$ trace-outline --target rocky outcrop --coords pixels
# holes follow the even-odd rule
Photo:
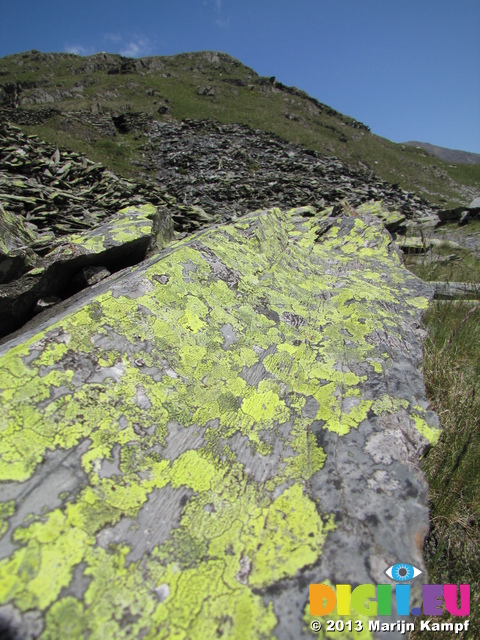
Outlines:
[[[255,212],[229,224],[217,225],[175,240],[137,268],[120,272],[42,315],[0,348],[1,462],[0,620],[23,638],[51,637],[212,638],[221,635],[248,638],[309,638],[308,583],[385,583],[384,569],[401,560],[422,569],[421,544],[428,528],[427,487],[418,466],[419,456],[438,436],[436,417],[428,411],[420,368],[421,346],[420,316],[433,291],[404,268],[374,206],[358,209],[316,211],[311,207]]]
[[[224,221],[257,208],[272,206],[291,207],[309,204],[319,209],[346,200],[353,206],[381,199],[387,209],[397,210],[412,221],[438,223],[437,210],[420,197],[381,180],[370,172],[356,169],[336,159],[286,142],[277,136],[239,124],[224,125],[204,120],[185,120],[181,122],[152,123],[148,134],[149,142],[143,147],[146,155],[145,164],[151,167],[156,165],[158,182],[172,195],[184,203],[201,206],[207,213],[221,215]]]

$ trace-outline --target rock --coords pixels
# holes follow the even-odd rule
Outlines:
[[[0,286],[0,337],[5,336],[19,327],[38,311],[37,299],[54,296],[64,298],[76,293],[82,286],[90,286],[102,270],[85,277],[85,268],[98,267],[107,268],[114,272],[137,263],[143,259],[152,240],[152,218],[158,219],[156,223],[155,238],[156,246],[161,247],[171,236],[173,222],[164,208],[160,214],[153,205],[141,205],[137,207],[128,207],[123,209],[115,216],[91,230],[69,236],[53,250],[44,257],[38,259],[35,267],[16,280]]]
[[[4,500],[0,549],[0,593],[11,629],[25,629],[32,615],[46,637],[81,637],[108,633],[108,637],[213,638],[219,632],[246,638],[309,638],[308,583],[384,583],[386,567],[400,561],[424,569],[420,547],[428,528],[427,488],[418,458],[438,435],[435,416],[429,412],[420,367],[422,360],[420,318],[433,290],[404,269],[381,222],[372,215],[343,212],[320,237],[316,227],[323,218],[310,207],[254,212],[230,224],[212,226],[172,243],[137,268],[125,270],[43,313],[0,348],[0,475]],[[412,606],[418,601],[417,583],[413,583]]]
[[[458,211],[460,211],[459,222],[458,221],[459,226],[464,226],[468,224],[469,220],[474,219],[480,217],[480,197],[474,199],[467,208],[459,208]]]
[[[464,211],[459,221],[459,226],[464,226],[469,223],[468,222],[471,217],[473,217],[471,214],[471,213],[476,210],[472,210],[472,212],[469,210],[465,210],[467,211]]]
[[[81,270],[72,280],[72,284],[74,288],[81,290],[89,286],[96,284],[112,274],[107,268],[100,266],[95,266],[93,267],[87,267]]]
[[[469,210],[475,209],[479,209],[480,211],[480,197],[476,197],[469,205]]]
[[[35,315],[44,311],[61,302],[63,300],[57,296],[48,296],[50,297],[40,298],[36,304],[33,313]]]
[[[209,215],[220,216],[222,221],[228,221],[251,210],[275,206],[292,207],[310,204],[319,210],[344,200],[354,207],[383,199],[383,213],[389,212],[390,220],[387,224],[392,231],[404,234],[406,220],[417,222],[420,218],[429,224],[438,224],[436,209],[413,193],[408,193],[373,176],[370,172],[344,164],[338,160],[287,142],[272,134],[253,129],[245,125],[234,124],[224,125],[203,120],[186,120],[182,122],[152,122],[149,126],[148,144],[144,145],[146,157],[145,166],[158,168],[157,179],[162,186],[182,204],[199,206]]]
[[[480,299],[480,288],[477,284],[457,282],[448,282],[432,281],[431,284],[435,289],[435,298],[440,299]]]
[[[463,214],[461,219],[459,223],[462,226],[468,223],[469,220],[474,219],[478,219],[480,216],[480,197],[473,199],[468,208]]]
[[[438,238],[424,237],[405,237],[407,238],[402,238],[397,241],[400,248],[404,253],[426,253],[432,249],[432,248],[441,246],[448,247],[452,249],[457,249],[461,246],[456,242]]]
[[[43,253],[52,248],[52,232],[56,239],[83,229],[91,229],[119,210],[135,203],[175,207],[175,200],[158,186],[132,182],[118,177],[101,165],[73,152],[55,147],[23,133],[16,127],[3,122],[0,126],[0,203],[6,211],[22,216],[46,241],[31,248],[37,253]],[[124,114],[123,126],[132,126],[133,114]],[[23,151],[21,157],[17,150]]]
[[[34,265],[36,260],[36,255],[29,247],[36,239],[35,233],[25,223],[21,216],[10,213],[0,204],[0,283],[8,282],[21,276],[26,270]]]
[[[175,237],[174,222],[170,211],[164,207],[157,207],[152,219],[152,227],[150,233],[150,238],[146,253],[149,255],[159,251],[165,247],[168,243],[171,240]]]
[[[465,207],[459,207],[451,209],[443,210],[438,211],[438,217],[440,222],[444,222],[459,221],[462,217],[465,211]]]
[[[210,85],[209,85],[205,87],[198,87],[197,91],[197,95],[204,96],[214,96],[215,94],[215,88]]]

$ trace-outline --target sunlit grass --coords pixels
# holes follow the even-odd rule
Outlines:
[[[443,430],[440,440],[425,456],[423,467],[429,486],[431,528],[424,547],[424,555],[429,574],[429,582],[435,584],[471,584],[471,600],[470,629],[454,637],[474,640],[480,637],[480,604],[479,600],[480,552],[480,301],[435,301],[424,315],[424,324],[430,334],[424,346],[424,372],[427,394],[432,407],[439,415]],[[478,259],[465,253],[452,267],[451,280],[477,282],[480,272]],[[415,267],[417,274],[423,270],[423,274],[434,280],[445,275],[436,264]],[[443,640],[451,637],[451,632],[417,631],[410,637]],[[446,247],[440,247],[440,253],[447,251]],[[449,620],[447,613],[441,620]]]

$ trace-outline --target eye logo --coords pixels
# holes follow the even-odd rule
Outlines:
[[[391,566],[385,570],[385,574],[390,578],[399,583],[403,583],[408,582],[414,579],[422,574],[423,572],[417,568],[411,565],[404,563],[398,563]]]

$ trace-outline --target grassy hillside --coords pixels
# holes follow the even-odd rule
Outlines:
[[[393,143],[370,132],[367,126],[321,103],[295,87],[287,87],[273,78],[260,77],[256,72],[226,54],[210,52],[189,53],[172,56],[135,59],[104,53],[83,57],[72,54],[47,54],[32,51],[0,58],[0,115],[14,120],[30,133],[36,133],[46,140],[82,152],[129,178],[146,172],[135,164],[141,159],[146,139],[142,133],[148,121],[191,118],[209,118],[225,123],[237,122],[275,133],[287,140],[369,169],[382,178],[444,206],[455,206],[468,203],[480,190],[480,165],[453,165],[438,159],[417,148]]]

